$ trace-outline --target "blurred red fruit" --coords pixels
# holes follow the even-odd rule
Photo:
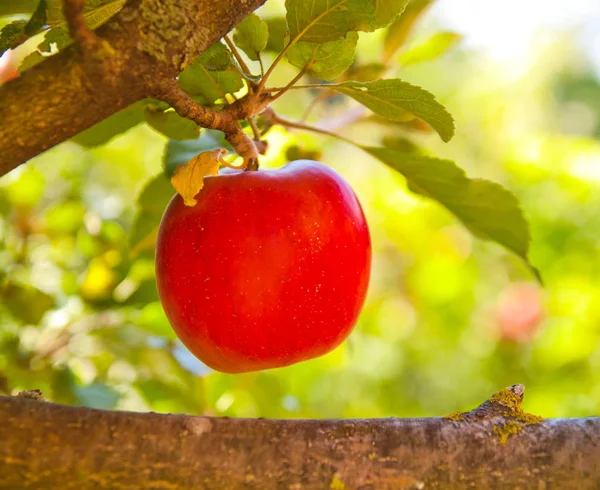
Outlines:
[[[531,283],[514,283],[505,288],[498,300],[496,307],[496,316],[500,333],[500,337],[504,340],[523,342],[530,340],[537,332],[543,318],[543,309],[540,289]]]

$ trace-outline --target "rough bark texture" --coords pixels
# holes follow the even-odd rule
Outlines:
[[[600,418],[541,420],[520,410],[520,400],[513,387],[500,392],[473,411],[444,418],[348,420],[254,420],[117,412],[62,406],[34,400],[38,397],[0,397],[0,488],[75,489],[284,489],[384,490],[421,489],[600,489]]]
[[[103,76],[98,76],[98,70],[89,69],[79,47],[72,46],[27,71],[21,76],[0,87],[0,176],[51,147],[68,139],[136,101],[154,95],[163,80],[175,77],[182,69],[247,15],[265,2],[264,0],[129,0],[124,8],[97,31],[99,39],[107,42],[106,56],[110,58],[111,71]]]

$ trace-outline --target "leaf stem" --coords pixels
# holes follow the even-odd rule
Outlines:
[[[255,116],[248,118],[247,120],[253,132],[254,138],[255,140],[260,141],[261,137],[262,136],[260,131],[257,126]]]
[[[307,107],[303,116],[301,120],[303,122],[307,120],[312,112],[316,107],[318,104],[327,99],[328,95],[327,92],[323,91],[313,98],[313,99]]]
[[[264,77],[265,72],[264,70],[264,66],[262,58],[260,53],[261,52],[257,53],[258,60],[260,65],[261,77],[261,78]]]
[[[336,84],[306,84],[304,85],[295,85],[288,88],[289,89],[329,89]],[[286,89],[286,87],[274,87],[272,88],[266,88],[261,91],[264,93],[271,93],[278,92],[282,90]]]
[[[308,62],[307,62],[299,73],[284,87],[274,95],[271,98],[271,102],[276,100],[283,95],[297,83],[308,71],[314,62],[314,60],[318,46],[316,46],[313,50],[311,57]]]
[[[350,139],[333,132],[321,128],[296,121],[286,119],[276,114],[273,110],[270,108],[263,112],[262,116],[271,124],[279,124],[287,129],[292,128],[324,135],[338,139],[354,146],[360,149],[364,149],[363,146]]]
[[[243,74],[252,78],[252,74],[248,66],[245,62],[243,58],[237,48],[228,35],[225,35],[224,38],[225,41],[239,65],[242,70]],[[249,85],[250,90],[253,88],[249,82]]]

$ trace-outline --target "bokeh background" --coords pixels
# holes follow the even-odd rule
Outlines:
[[[160,173],[167,139],[143,123],[91,150],[69,141],[0,178],[0,394],[14,394],[24,389],[40,388],[47,399],[61,403],[130,410],[254,417],[346,417],[429,416],[470,409],[499,389],[518,382],[527,385],[525,409],[545,417],[586,416],[600,414],[600,10],[596,0],[475,2],[467,0],[439,0],[426,12],[397,59],[394,75],[432,91],[457,119],[457,137],[445,145],[432,134],[413,133],[409,137],[437,155],[453,159],[470,174],[498,181],[518,195],[532,228],[531,262],[541,271],[545,284],[540,288],[520,261],[498,246],[477,240],[443,208],[407,192],[403,178],[351,146],[319,136],[274,130],[269,135],[271,150],[261,165],[274,169],[299,152],[314,153],[349,180],[361,200],[370,225],[375,253],[368,299],[356,329],[345,343],[329,355],[287,368],[240,375],[214,373],[191,356],[175,337],[163,313],[154,286],[152,247],[131,251],[129,238],[138,208],[137,196],[150,178]],[[440,31],[457,33],[461,39],[441,57],[415,61],[405,54]],[[342,129],[343,134],[366,144],[397,135],[399,130],[362,122]],[[290,117],[302,117],[316,94],[299,91],[278,101],[275,109]],[[357,57],[362,62],[379,60],[385,31],[361,36]],[[309,119],[315,121],[345,112],[352,105],[335,97],[314,107]],[[262,12],[266,16],[281,15],[283,3],[270,0]],[[282,65],[273,82],[285,83],[295,71]]]

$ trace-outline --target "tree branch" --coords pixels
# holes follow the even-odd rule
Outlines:
[[[498,489],[596,489],[600,478],[600,418],[540,420],[520,410],[522,386],[517,385],[496,394],[473,411],[444,418],[340,420],[289,420],[237,419],[117,412],[62,406],[21,397],[0,397],[0,460],[1,488],[69,489],[73,488],[124,489],[154,488],[175,489],[302,489],[391,490],[436,488],[469,489],[475,488]]]
[[[95,48],[97,44],[97,39],[94,32],[87,27],[83,13],[84,13],[84,0],[63,0],[63,12],[69,28],[69,34],[81,48],[85,54]]]
[[[99,84],[93,70],[86,70],[84,55],[77,46],[72,46],[53,56],[0,87],[0,177],[35,156],[81,132],[131,104],[154,94],[165,80],[174,79],[180,71],[251,12],[263,4],[265,0],[220,0],[217,5],[213,0],[129,0],[123,9],[96,32],[98,39],[111,47],[111,69],[106,83]]]
[[[181,116],[190,119],[200,126],[215,129],[223,132],[227,140],[240,156],[244,158],[245,164],[249,164],[252,169],[257,169],[258,151],[253,141],[240,127],[237,120],[227,108],[220,110],[213,110],[199,105],[187,94],[181,89],[176,80],[170,80],[162,85],[155,97],[167,103]]]

